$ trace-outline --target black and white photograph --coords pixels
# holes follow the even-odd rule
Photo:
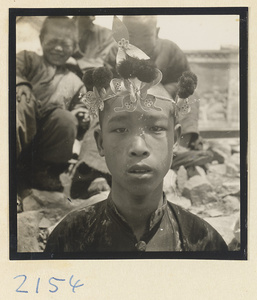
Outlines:
[[[65,9],[9,9],[9,147],[10,155],[9,190],[10,216],[10,260],[81,259],[181,259],[247,260],[247,145],[248,141],[247,112],[247,70],[248,36],[247,25],[248,9],[244,7],[230,7],[185,9],[181,8]]]

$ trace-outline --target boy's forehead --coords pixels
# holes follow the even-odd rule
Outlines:
[[[171,119],[175,112],[173,103],[171,101],[167,101],[158,99],[156,99],[156,107],[160,108],[160,110],[149,109],[148,111],[144,110],[138,105],[134,111],[124,111],[118,112],[114,109],[122,106],[122,101],[119,97],[111,100],[107,100],[104,105],[104,109],[102,113],[104,117],[106,117],[107,122],[127,120],[137,118],[142,121],[147,120],[154,120]]]
[[[103,115],[107,114],[108,118],[114,117],[120,115],[124,112],[124,116],[127,115],[127,118],[132,118],[136,114],[143,115],[146,117],[154,116],[156,118],[166,117],[170,117],[175,116],[175,103],[168,93],[166,89],[160,84],[151,87],[148,91],[146,96],[142,96],[145,98],[143,100],[137,99],[133,105],[133,109],[127,109],[126,106],[128,98],[125,101],[125,96],[120,96],[114,97],[108,100],[104,101],[104,108]],[[154,103],[153,107],[148,108],[144,101],[153,101]]]

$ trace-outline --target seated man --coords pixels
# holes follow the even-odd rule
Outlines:
[[[77,127],[78,123],[75,116],[78,112],[77,105],[81,106],[79,98],[80,92],[85,93],[86,89],[80,78],[66,68],[65,63],[72,54],[76,47],[76,28],[72,20],[67,17],[47,17],[44,22],[40,33],[40,40],[44,56],[40,56],[33,52],[23,51],[17,54],[16,61],[17,136],[17,153],[18,161],[17,165],[18,177],[18,192],[21,197],[24,190],[30,188],[35,188],[44,190],[61,191],[63,188],[59,179],[59,175],[67,168],[68,161],[72,156],[72,147],[77,134]],[[85,106],[81,108],[79,110],[86,110]]]
[[[178,140],[180,133],[180,126],[176,122],[176,116],[183,107],[183,103],[178,104],[168,96],[166,90],[157,85],[160,81],[162,76],[161,72],[144,61],[137,60],[135,64],[127,59],[119,62],[118,71],[122,79],[106,78],[104,83],[102,74],[95,78],[93,92],[87,93],[84,98],[92,114],[99,115],[100,129],[95,131],[95,137],[99,153],[105,160],[112,177],[112,188],[108,199],[90,206],[72,212],[58,224],[50,236],[45,251],[53,253],[72,252],[134,251],[226,251],[227,247],[221,236],[206,222],[198,217],[167,201],[163,189],[163,180],[171,165],[174,141]],[[126,49],[121,46],[120,51],[127,56]],[[110,83],[110,87],[106,89],[106,81]]]

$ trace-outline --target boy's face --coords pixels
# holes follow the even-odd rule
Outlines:
[[[120,106],[118,100],[111,101],[106,102],[102,118],[102,129],[95,134],[96,139],[100,155],[105,156],[107,165],[112,175],[112,185],[117,185],[135,195],[144,195],[152,192],[158,187],[162,187],[163,179],[170,167],[172,162],[173,148],[175,134],[173,111],[171,102],[157,100],[156,105],[164,111],[153,111],[145,112],[139,107],[133,112],[114,112],[114,107]]]
[[[50,64],[58,66],[64,65],[68,58],[73,54],[75,47],[75,42],[72,31],[66,28],[62,28],[54,24],[52,24],[51,28],[48,27],[46,32],[41,40],[41,43],[44,57]]]

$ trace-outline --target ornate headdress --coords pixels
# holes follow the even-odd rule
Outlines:
[[[115,113],[124,111],[133,112],[139,106],[145,111],[153,110],[162,111],[161,107],[156,106],[156,100],[158,99],[166,101],[170,101],[175,105],[177,114],[187,114],[190,110],[190,102],[188,97],[193,94],[197,84],[197,76],[191,72],[184,72],[178,83],[178,94],[175,100],[168,97],[164,97],[151,91],[152,88],[160,83],[162,79],[162,75],[161,71],[151,64],[147,55],[142,51],[129,43],[129,34],[125,25],[114,15],[113,26],[113,36],[118,45],[118,50],[116,58],[117,70],[121,78],[112,78],[112,73],[108,69],[103,67],[89,70],[84,76],[83,79],[86,86],[91,86],[92,91],[88,91],[81,99],[87,106],[91,115],[97,116],[99,110],[103,110],[105,101],[116,98],[120,99],[121,105],[114,108]]]

